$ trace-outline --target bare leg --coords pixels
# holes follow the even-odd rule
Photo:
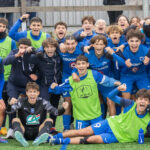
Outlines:
[[[88,137],[87,142],[93,144],[100,144],[104,143],[102,137],[98,135],[94,136],[96,135]],[[74,137],[76,138],[71,138],[70,140],[70,144],[80,144],[80,140],[84,138],[85,137]]]
[[[107,103],[109,112],[109,116],[113,116],[116,115],[116,111],[115,104],[113,101],[108,98],[107,99]]]
[[[83,135],[83,137],[87,136],[94,135],[94,133],[90,125],[89,127],[78,130],[71,130],[61,133],[63,134],[63,138],[70,137],[82,137]]]

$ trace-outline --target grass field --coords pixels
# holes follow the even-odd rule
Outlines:
[[[124,143],[106,144],[98,144],[80,145],[69,145],[67,146],[67,150],[150,150],[150,138],[146,138],[145,141],[145,143],[141,145],[137,143]],[[32,146],[32,141],[29,141],[30,146],[26,148],[22,147],[21,147],[19,143],[13,139],[9,139],[8,142],[9,142],[8,144],[4,144],[0,143],[0,150],[49,150],[47,149],[54,150],[58,150],[62,147],[60,145],[52,146],[48,145],[50,144],[45,144],[38,146]],[[61,131],[62,131],[62,118],[60,117],[57,118],[56,128]]]

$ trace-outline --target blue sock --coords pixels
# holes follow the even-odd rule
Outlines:
[[[53,138],[63,138],[63,137],[62,133],[59,133],[55,135],[54,134]]]
[[[63,115],[63,122],[64,130],[69,130],[70,129],[71,119],[71,115]]]
[[[66,138],[62,140],[62,144],[70,144],[70,138]]]

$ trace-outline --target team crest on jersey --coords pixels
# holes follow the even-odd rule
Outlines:
[[[138,67],[133,67],[132,70],[132,72],[136,73],[138,71]]]
[[[73,63],[70,63],[71,68],[75,68],[75,62],[71,62]]]
[[[29,125],[35,125],[39,124],[40,114],[36,115],[28,115],[26,119],[26,124]]]
[[[88,97],[93,95],[92,90],[90,85],[84,85],[78,88],[77,89],[77,94],[79,98],[88,98]]]

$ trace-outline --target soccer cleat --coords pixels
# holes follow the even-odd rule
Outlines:
[[[6,139],[13,138],[14,138],[14,134],[13,129],[10,128],[8,131],[6,136],[2,138]]]
[[[0,136],[0,143],[8,143],[8,140],[7,142],[4,138],[3,140]]]
[[[7,135],[7,128],[6,127],[2,127],[0,131],[0,135]]]
[[[37,146],[42,143],[46,143],[48,138],[50,135],[48,133],[44,133],[38,137],[33,141],[32,145]]]
[[[16,140],[23,146],[25,147],[29,146],[28,142],[26,141],[21,132],[17,131],[16,131],[14,135]]]

